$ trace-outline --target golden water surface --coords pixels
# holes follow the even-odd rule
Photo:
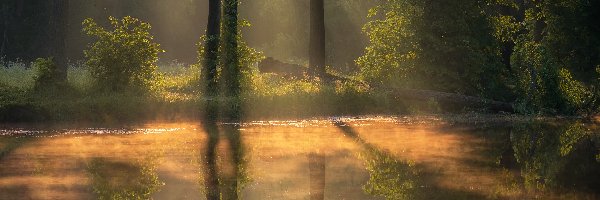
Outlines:
[[[530,198],[589,199],[598,198],[600,160],[598,134],[585,123],[501,125],[452,125],[437,121],[415,123],[400,117],[377,117],[373,118],[335,118],[319,120],[284,121],[261,121],[243,124],[161,123],[105,128],[84,128],[45,126],[13,125],[0,128],[0,199],[204,199],[208,198],[237,199],[516,199]]]

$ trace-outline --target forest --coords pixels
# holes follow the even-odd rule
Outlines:
[[[597,199],[600,195],[600,6],[600,0],[84,0],[0,0],[0,199],[361,199]]]
[[[165,8],[162,0],[98,1],[83,2],[65,1],[5,0],[2,4],[0,82],[0,119],[5,121],[68,120],[132,120],[148,117],[169,119],[194,117],[206,109],[204,105],[215,100],[225,105],[244,106],[246,115],[256,117],[294,117],[362,114],[415,114],[426,113],[503,112],[539,116],[592,116],[598,112],[600,57],[599,25],[595,22],[600,12],[598,1],[578,0],[563,1],[545,0],[418,1],[402,0],[279,1],[275,0],[216,2],[198,0],[174,3]]]

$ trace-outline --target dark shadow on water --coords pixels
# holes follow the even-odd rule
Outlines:
[[[325,181],[326,173],[325,175],[326,160],[326,156],[321,154],[317,152],[313,152],[308,155],[309,165],[309,174],[310,200],[323,200],[325,192]]]
[[[202,126],[208,137],[205,151],[203,156],[204,164],[204,189],[207,200],[225,199],[228,200],[240,199],[240,193],[243,188],[249,179],[247,175],[246,168],[245,154],[241,137],[239,118],[239,111],[233,111],[229,110],[223,114],[226,116],[218,116],[218,110],[215,104],[207,106]],[[226,140],[222,141],[227,143],[227,148],[218,148],[222,138]],[[219,124],[217,120],[219,118],[228,119],[228,123]],[[219,150],[225,150],[220,153]],[[235,123],[231,123],[233,119]],[[222,157],[226,159],[219,159]]]
[[[359,136],[357,131],[347,123],[339,121],[334,121],[333,124],[346,136],[363,148],[359,155],[360,159],[364,161],[365,165],[370,177],[367,183],[363,186],[363,190],[370,195],[382,197],[389,199],[484,199],[485,197],[480,194],[467,191],[463,191],[455,190],[439,187],[432,183],[431,176],[435,176],[436,172],[428,172],[425,167],[417,165],[409,161],[400,160],[390,153],[376,146],[369,143]]]
[[[207,145],[204,156],[205,161],[204,162],[205,165],[204,170],[204,181],[206,194],[206,198],[210,200],[216,199],[220,199],[219,183],[219,179],[217,171],[217,145],[219,141],[219,133],[218,128],[216,122],[212,121],[206,121],[204,124],[204,129],[208,136],[207,141]]]
[[[2,146],[2,148],[0,148],[0,163],[2,162],[5,157],[9,155],[16,150],[34,141],[34,139],[30,137],[17,137],[11,136],[7,137],[3,136],[0,136],[0,143]]]

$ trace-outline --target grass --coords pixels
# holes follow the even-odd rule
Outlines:
[[[18,61],[14,62],[10,61],[4,64],[4,62],[0,62],[0,85],[6,87],[10,87],[22,90],[28,90],[33,88],[35,72],[29,66],[24,63]]]
[[[83,64],[72,64],[68,70],[68,81],[69,89],[57,91],[33,92],[35,72],[29,65],[17,62],[11,62],[7,65],[0,68],[0,121],[93,121],[110,122],[146,120],[172,120],[197,118],[201,113],[205,101],[199,89],[200,66],[189,66],[176,62],[161,64],[157,69],[155,78],[146,93],[110,93],[93,91],[94,81]],[[339,115],[392,114],[419,114],[440,112],[439,106],[434,102],[415,102],[396,98],[385,92],[371,90],[359,82],[348,80],[324,84],[318,80],[309,78],[285,78],[270,74],[261,74],[256,71],[246,72],[244,77],[242,103],[244,116],[250,119],[296,118]],[[221,102],[227,102],[227,99],[217,99]]]

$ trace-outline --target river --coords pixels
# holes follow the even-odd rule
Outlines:
[[[0,199],[274,199],[548,199],[600,199],[600,138],[597,124],[574,120],[477,123],[452,123],[440,118],[415,119],[410,117],[389,116],[385,117],[342,117],[287,121],[257,121],[239,124],[191,122],[101,126],[92,125],[13,124],[0,126]]]

